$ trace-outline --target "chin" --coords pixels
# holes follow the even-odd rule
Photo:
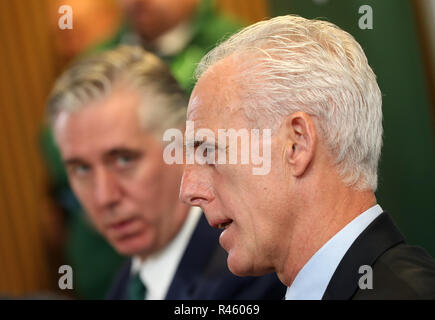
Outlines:
[[[116,244],[118,245],[114,245],[114,247],[118,254],[125,256],[134,256],[137,254],[138,250],[135,247],[123,245]]]
[[[230,271],[232,273],[237,276],[243,277],[248,276],[252,276],[254,275],[253,264],[249,263],[240,257],[230,253],[227,259],[227,264]]]
[[[260,261],[255,261],[255,255],[250,256],[247,254],[236,254],[235,249],[229,252],[227,260],[227,264],[230,272],[237,276],[241,277],[252,276],[261,276],[273,272],[273,269],[269,268],[265,265],[258,262]]]
[[[118,240],[111,243],[115,249],[120,255],[129,256],[134,256],[142,254],[145,252],[149,251],[149,245],[146,244],[141,237],[137,237],[133,239],[122,240]]]

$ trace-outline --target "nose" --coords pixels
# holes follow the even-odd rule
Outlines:
[[[100,208],[107,209],[113,209],[120,201],[122,194],[120,185],[112,174],[108,170],[104,168],[100,168],[100,170],[97,170],[95,188],[95,197],[97,204]]]
[[[195,168],[195,165],[186,165],[183,173],[180,190],[180,200],[187,204],[191,206],[198,206],[202,207],[207,204],[213,201],[214,197],[213,190],[211,183],[209,183],[210,179],[208,179],[207,174],[204,172],[201,173],[199,169]]]

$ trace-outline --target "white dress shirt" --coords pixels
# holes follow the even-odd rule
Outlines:
[[[200,218],[202,213],[201,209],[198,207],[191,207],[185,222],[176,236],[165,248],[149,257],[142,263],[139,257],[133,257],[132,262],[132,267],[131,272],[134,273],[140,272],[140,277],[146,288],[146,293],[144,299],[149,300],[163,300],[165,297],[186,248]]]
[[[340,262],[352,244],[371,222],[383,212],[379,205],[375,205],[358,216],[349,223],[322,246],[310,259],[299,272],[290,287],[288,287],[285,298],[287,300],[321,300],[334,273]]]

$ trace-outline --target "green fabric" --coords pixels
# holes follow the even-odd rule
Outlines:
[[[234,33],[242,27],[241,24],[221,14],[216,13],[216,5],[214,0],[202,0],[192,20],[193,33],[192,37],[183,50],[175,55],[160,57],[167,62],[174,76],[184,89],[190,94],[193,89],[195,82],[193,75],[196,66],[204,55],[224,39]],[[121,44],[122,38],[127,34],[132,32],[128,24],[124,22],[117,33],[114,38],[99,44],[85,52],[85,54],[99,52],[113,48]]]
[[[215,2],[210,0],[203,0],[193,20],[193,36],[186,48],[176,55],[169,58],[169,64],[172,72],[183,88],[189,93],[192,91],[195,83],[194,76],[194,72],[197,65],[203,56],[220,42],[240,29],[242,25],[222,15],[216,14],[215,7]]]
[[[144,300],[146,291],[146,288],[143,283],[140,277],[140,273],[135,273],[137,274],[132,275],[129,282],[128,291],[129,300]]]

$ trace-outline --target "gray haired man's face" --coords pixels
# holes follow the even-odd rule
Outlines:
[[[109,97],[93,102],[76,112],[70,113],[62,112],[56,120],[54,128],[56,137],[67,171],[72,188],[96,227],[107,239],[119,253],[126,255],[147,255],[163,247],[174,237],[185,218],[176,207],[182,205],[178,199],[178,192],[182,170],[181,166],[169,166],[163,162],[162,154],[163,148],[162,143],[146,132],[140,125],[137,106],[142,102],[138,94],[125,88],[121,88],[114,91]]]
[[[284,175],[281,147],[283,143],[278,137],[271,140],[271,158],[272,164],[270,172],[265,175],[252,175],[253,164],[229,163],[212,165],[193,163],[185,166],[180,194],[181,199],[188,204],[201,207],[212,227],[224,228],[219,240],[220,244],[228,253],[228,266],[231,272],[240,276],[264,274],[273,270],[273,266],[281,255],[282,235],[288,233],[288,202],[282,201],[290,193],[289,184]],[[209,129],[218,137],[218,130],[239,130],[249,128],[249,124],[241,107],[246,103],[232,83],[227,82],[235,68],[228,62],[213,66],[213,71],[203,75],[197,84],[190,99],[187,116],[188,120],[194,122],[195,128]],[[240,142],[237,147],[239,155],[242,147]]]

